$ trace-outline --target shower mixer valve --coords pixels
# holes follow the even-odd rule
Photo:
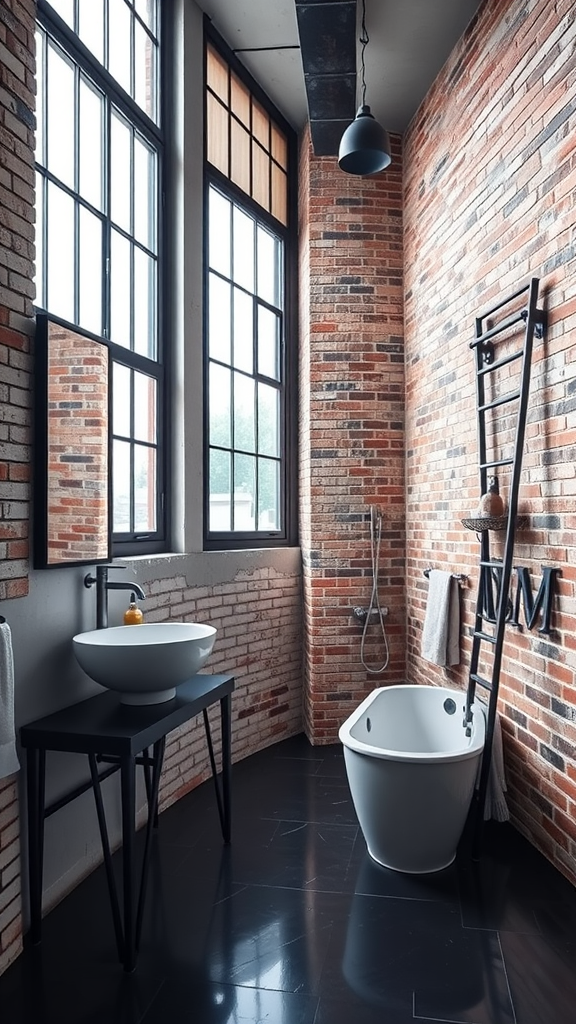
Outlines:
[[[363,623],[367,618],[370,612],[370,620],[378,621],[381,613],[383,617],[388,615],[388,608],[384,606],[380,608],[380,612],[377,608],[368,609],[360,606],[356,606],[352,610],[354,617]]]

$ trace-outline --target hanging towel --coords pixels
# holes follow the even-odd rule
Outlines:
[[[499,713],[496,711],[492,743],[491,759],[484,810],[484,820],[493,819],[500,822],[508,821],[510,816],[505,796],[507,789],[505,778],[502,735],[501,723]],[[484,715],[487,720],[488,709],[485,704],[481,702]]]
[[[439,570],[430,570],[427,606],[422,637],[422,656],[432,663],[443,666],[457,665],[460,660],[460,616],[458,584],[452,573]]]
[[[14,718],[14,672],[11,633],[9,625],[5,622],[0,622],[0,778],[5,778],[12,775],[18,771],[20,766],[16,750]]]

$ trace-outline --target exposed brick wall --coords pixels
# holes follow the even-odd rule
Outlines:
[[[262,748],[302,731],[301,579],[299,573],[282,573],[270,568],[262,568],[241,574],[229,583],[200,587],[190,587],[184,577],[161,579],[146,585],[147,599],[144,607],[146,621],[203,621],[217,627],[217,639],[206,670],[217,673],[234,672],[236,683],[232,704],[233,758],[237,761]],[[164,809],[210,775],[210,769],[201,718],[188,723],[169,737],[160,791],[160,808]],[[220,750],[219,711],[213,708],[215,752]]]
[[[480,546],[459,520],[474,509],[479,499],[475,413],[474,358],[469,348],[477,313],[533,276],[539,277],[550,324],[545,340],[535,346],[520,508],[529,514],[530,528],[517,534],[515,564],[528,566],[536,589],[543,565],[562,566],[560,596],[553,619],[554,637],[507,627],[500,704],[513,821],[575,882],[576,843],[576,642],[576,529],[575,500],[576,382],[573,331],[576,320],[575,260],[573,198],[576,184],[574,78],[576,23],[573,4],[567,0],[487,0],[435,83],[405,137],[405,313],[407,385],[407,448],[408,674],[413,681],[444,680],[466,685]],[[421,570],[428,564],[470,573],[471,585],[462,598],[465,629],[462,666],[445,674],[420,659],[420,644],[427,588]],[[494,554],[502,553],[502,539],[495,539]]]
[[[301,145],[300,172],[300,416],[300,535],[304,570],[305,720],[308,734],[314,743],[334,742],[343,719],[374,685],[403,681],[405,651],[404,628],[404,387],[402,284],[402,160],[400,139],[393,139],[393,162],[386,174],[364,179],[341,173],[334,158],[314,158],[307,136]],[[362,627],[352,614],[353,606],[368,607],[372,585],[369,524],[369,506],[379,506],[383,515],[379,597],[391,612],[386,620],[390,649],[390,665],[381,675],[368,675],[360,657]],[[384,647],[376,627],[370,627],[365,657],[370,666],[382,664]]]
[[[35,3],[31,0],[4,0],[0,5],[0,601],[28,594],[28,542],[30,455],[30,357],[29,338],[22,330],[24,319],[31,316],[33,295],[34,185],[33,132],[34,122],[34,27]],[[0,781],[0,974],[21,950],[21,920],[18,795],[14,778]]]

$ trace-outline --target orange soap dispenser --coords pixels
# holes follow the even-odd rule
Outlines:
[[[136,594],[132,592],[128,609],[124,612],[124,625],[133,625],[142,624],[144,616],[142,611],[138,606],[136,600]]]

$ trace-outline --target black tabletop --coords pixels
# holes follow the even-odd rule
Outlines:
[[[25,725],[20,730],[22,747],[68,752],[135,755],[215,702],[232,693],[235,681],[232,675],[197,674],[178,687],[174,699],[158,704],[137,706],[121,704],[119,694],[109,690]]]

